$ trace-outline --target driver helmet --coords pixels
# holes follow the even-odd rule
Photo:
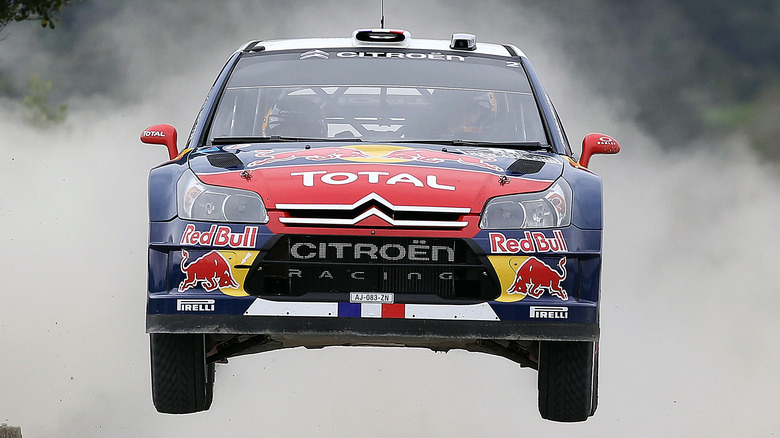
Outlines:
[[[283,136],[302,137],[323,138],[327,137],[327,125],[325,115],[321,107],[313,101],[303,97],[292,97],[288,96],[275,104],[267,113],[263,123],[262,135],[271,136]]]
[[[441,89],[434,92],[433,99],[434,110],[443,116],[445,121],[445,133],[454,135],[463,134],[479,135],[484,133],[485,128],[495,119],[497,105],[493,92],[454,90]]]

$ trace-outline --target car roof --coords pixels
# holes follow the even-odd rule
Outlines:
[[[354,48],[363,51],[368,51],[378,49],[392,49],[438,51],[461,51],[465,54],[482,54],[507,57],[518,56],[526,56],[516,46],[477,42],[475,50],[450,49],[450,40],[420,39],[410,37],[402,44],[363,43],[352,38],[310,38],[251,41],[241,46],[238,51],[249,50],[262,46],[264,51],[298,50],[344,48]],[[511,47],[515,53],[511,53],[507,47]]]

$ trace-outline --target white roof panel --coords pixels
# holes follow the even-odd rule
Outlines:
[[[407,45],[403,46],[391,44],[383,45],[372,44],[370,45],[355,44],[352,38],[310,38],[275,40],[261,41],[256,45],[264,46],[266,51],[289,50],[325,49],[338,48],[353,48],[357,51],[375,51],[381,48],[411,50],[442,51],[452,51],[449,40],[417,39],[412,37]],[[465,51],[459,50],[457,52],[486,54],[507,57],[511,56],[505,47],[498,44],[479,42],[478,39],[476,51]],[[518,51],[518,55],[524,56],[522,52]]]

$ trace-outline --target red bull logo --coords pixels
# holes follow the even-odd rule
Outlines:
[[[414,148],[399,146],[377,145],[359,145],[357,146],[316,148],[276,153],[272,150],[262,150],[256,152],[257,160],[250,162],[246,167],[254,167],[300,159],[315,161],[341,160],[373,163],[392,162],[398,163],[411,161],[432,164],[438,164],[448,162],[456,163],[467,166],[472,166],[499,172],[504,171],[501,167],[491,163],[497,160],[493,157],[477,156],[446,152],[432,149]]]
[[[542,261],[535,257],[528,257],[518,268],[515,274],[515,278],[513,284],[505,291],[509,295],[520,295],[521,297],[530,296],[537,299],[541,297],[546,290],[551,295],[559,298],[562,300],[568,300],[568,295],[565,289],[561,286],[561,282],[566,278],[566,257],[562,258],[558,263],[558,267],[561,271],[560,273]]]
[[[496,171],[503,171],[504,169],[496,165],[490,163],[497,159],[490,157],[481,157],[462,154],[456,154],[436,150],[424,149],[413,149],[400,149],[389,153],[381,158],[398,159],[406,161],[414,161],[435,164],[446,162],[456,162],[463,165],[474,166]]]
[[[178,291],[183,292],[199,285],[209,292],[213,291],[219,288],[228,288],[237,289],[239,286],[233,276],[230,266],[224,256],[217,251],[212,251],[202,256],[193,262],[189,262],[189,254],[187,250],[182,250],[181,270],[187,277],[179,284]]]
[[[506,237],[503,233],[489,233],[491,253],[498,254],[512,254],[522,252],[526,253],[539,252],[567,252],[568,248],[565,239],[561,230],[552,230],[553,238],[548,237],[542,232],[530,232],[526,231],[523,233],[524,237],[520,239]]]
[[[248,164],[247,167],[253,167],[265,165],[273,163],[289,161],[301,158],[314,161],[343,160],[349,158],[365,158],[370,156],[360,150],[346,147],[327,147],[323,148],[318,148],[299,150],[288,152],[274,153],[274,150],[264,150],[256,152],[256,157],[261,158]]]
[[[251,248],[255,246],[258,232],[258,226],[253,226],[245,227],[243,232],[235,233],[227,226],[223,226],[211,225],[208,231],[197,231],[196,226],[192,224],[188,224],[184,231],[180,240],[180,244],[185,245],[199,245],[238,248]]]

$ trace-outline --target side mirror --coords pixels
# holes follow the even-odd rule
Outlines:
[[[151,126],[142,132],[140,139],[143,143],[150,144],[161,144],[167,147],[170,159],[174,159],[178,155],[177,144],[177,131],[172,125],[166,124],[160,124],[158,125]]]
[[[582,166],[587,168],[591,157],[596,154],[616,154],[621,150],[618,142],[611,137],[603,134],[591,133],[584,137],[582,144],[582,154],[579,163]]]

